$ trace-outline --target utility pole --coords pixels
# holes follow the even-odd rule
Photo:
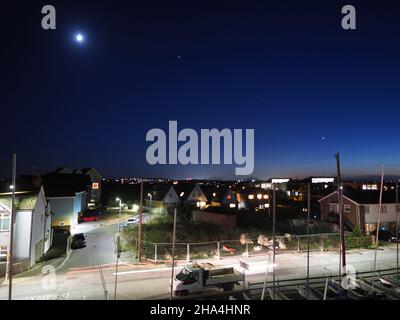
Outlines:
[[[139,226],[138,245],[138,261],[141,262],[142,254],[142,222],[143,204],[143,180],[141,180],[140,202],[139,215]]]
[[[342,269],[343,271],[343,275],[346,276],[346,262],[345,239],[344,231],[343,210],[343,190],[341,181],[340,158],[340,157],[339,153],[336,153],[335,158],[336,156],[337,172],[338,188],[338,192],[339,202],[338,209],[340,229],[340,252],[339,275],[339,282],[342,275]]]
[[[276,224],[276,193],[275,186],[276,185],[272,184],[273,190],[273,224],[272,228],[273,238],[273,260],[272,264],[273,268],[273,300],[275,300],[276,296],[276,290],[275,279],[276,275],[275,270],[275,260],[276,260],[275,256],[276,252],[275,248],[275,244]]]
[[[396,180],[396,241],[397,247],[396,254],[396,258],[397,264],[396,262],[397,268],[397,283],[398,287],[400,283],[399,272],[399,213],[398,194],[398,180]]]
[[[383,191],[384,175],[384,166],[382,166],[381,177],[380,193],[379,200],[379,205],[377,222],[376,233],[375,243],[376,247],[375,248],[374,261],[374,265],[372,282],[371,289],[371,293],[373,293],[375,284],[375,276],[377,257],[377,253],[379,245],[379,233],[380,223],[382,204],[382,195]]]
[[[170,289],[170,300],[174,299],[173,298],[173,283],[174,275],[175,257],[175,250],[176,232],[176,224],[177,214],[177,210],[175,207],[174,212],[173,233],[172,242],[172,265],[171,270]]]
[[[9,243],[8,247],[7,264],[7,278],[9,283],[8,292],[8,300],[12,300],[12,289],[13,267],[13,253],[14,231],[15,209],[15,201],[16,179],[16,153],[13,153],[12,162],[12,186],[11,203],[10,222]]]
[[[307,300],[309,297],[309,268],[310,250],[310,221],[311,193],[311,186],[309,182],[308,185],[307,204],[307,281]]]

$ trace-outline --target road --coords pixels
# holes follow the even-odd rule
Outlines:
[[[113,238],[118,226],[114,224],[93,229],[87,233],[87,248],[73,251],[69,258],[56,271],[43,276],[38,270],[38,274],[27,277],[15,277],[13,289],[13,299],[45,299],[104,300],[106,295],[103,289],[95,253],[93,246],[97,248],[102,267],[107,292],[110,299],[114,299],[115,273],[115,258]],[[120,262],[118,271],[117,294],[117,299],[163,299],[169,297],[169,281],[171,273],[171,268],[164,266],[141,266]],[[276,279],[283,279],[304,277],[306,273],[306,254],[288,253],[281,253],[276,256]],[[268,264],[268,257],[261,256],[253,257],[229,257],[219,261],[209,261],[219,266],[229,266],[238,267],[239,260],[246,261],[250,266],[250,270],[246,272],[246,282],[262,282],[265,276],[266,268]],[[338,271],[339,257],[337,253],[325,252],[312,252],[310,256],[310,276],[335,275]],[[347,265],[360,272],[373,269],[374,250],[354,251],[347,254]],[[396,252],[394,247],[386,248],[378,251],[377,269],[392,268],[396,266]],[[0,289],[0,299],[7,299],[7,287],[3,285]],[[268,272],[272,271],[271,263]]]

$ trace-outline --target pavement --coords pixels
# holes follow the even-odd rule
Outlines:
[[[105,224],[100,226],[95,223],[89,224],[84,229],[87,236],[87,248],[73,251],[67,259],[56,259],[46,264],[39,265],[27,272],[14,277],[13,285],[13,299],[27,299],[50,300],[71,299],[76,300],[135,299],[167,299],[169,295],[169,283],[171,275],[171,264],[156,264],[146,261],[140,263],[131,259],[121,259],[116,263],[114,236],[117,231],[117,224]],[[246,281],[253,283],[263,282],[267,270],[271,272],[273,267],[268,255],[258,254],[250,257],[240,256],[225,257],[220,260],[216,259],[206,259],[197,261],[213,263],[217,267],[232,267],[240,269],[239,262],[244,261],[249,265],[249,269],[246,273]],[[307,253],[284,252],[276,255],[276,279],[300,278],[306,276],[306,269]],[[310,252],[310,276],[326,276],[338,274],[339,254],[334,252]],[[374,250],[349,251],[346,256],[348,268],[354,268],[357,272],[373,270]],[[389,246],[377,252],[377,269],[395,268],[396,264],[396,251],[395,246]],[[105,287],[102,286],[101,276],[94,246],[96,247],[104,278]],[[0,286],[0,299],[7,299],[7,286]],[[47,264],[55,268],[44,275],[42,271]],[[187,261],[177,261],[176,273]]]

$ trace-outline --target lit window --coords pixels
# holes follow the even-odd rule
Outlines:
[[[350,205],[346,205],[345,203],[344,208],[344,212],[348,213],[351,212],[351,206]]]
[[[233,203],[228,206],[231,208],[236,208],[236,204]]]
[[[216,197],[216,193],[213,193],[213,197]]]
[[[248,199],[252,200],[253,198],[254,200],[254,195],[252,194],[251,193],[248,197]]]
[[[0,214],[0,231],[9,231],[10,225],[10,216],[7,214]]]
[[[99,188],[99,183],[93,183],[92,186],[93,191],[94,190],[98,190]]]
[[[267,194],[266,194],[262,197],[267,200],[269,198]]]
[[[257,199],[262,199],[262,194],[257,194]]]

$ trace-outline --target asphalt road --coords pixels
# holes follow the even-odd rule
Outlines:
[[[14,278],[13,299],[30,299],[51,300],[56,299],[105,300],[107,293],[110,300],[114,299],[116,274],[115,264],[116,258],[113,238],[118,225],[110,225],[98,228],[87,233],[87,248],[73,251],[69,259],[54,272],[42,276],[39,269],[38,274],[27,277],[18,277]],[[163,299],[169,297],[169,281],[172,269],[164,266],[156,268],[152,266],[146,267],[135,266],[120,262],[117,276],[117,299]],[[284,253],[276,255],[276,278],[281,279],[305,277],[306,273],[306,254]],[[268,257],[261,256],[253,257],[231,257],[218,261],[209,261],[219,266],[229,266],[238,267],[239,260],[246,261],[250,266],[250,270],[246,272],[246,282],[263,282],[268,264]],[[312,252],[310,256],[310,276],[335,275],[338,271],[339,257],[337,253],[325,252]],[[352,251],[347,254],[347,265],[358,271],[368,271],[373,269],[374,250],[367,251]],[[377,269],[392,268],[396,266],[396,252],[394,246],[378,251]],[[93,245],[97,248],[103,271],[106,289],[106,294],[103,287]],[[0,289],[0,299],[7,299],[7,287],[3,285]],[[269,263],[269,280],[271,280],[272,263]]]

